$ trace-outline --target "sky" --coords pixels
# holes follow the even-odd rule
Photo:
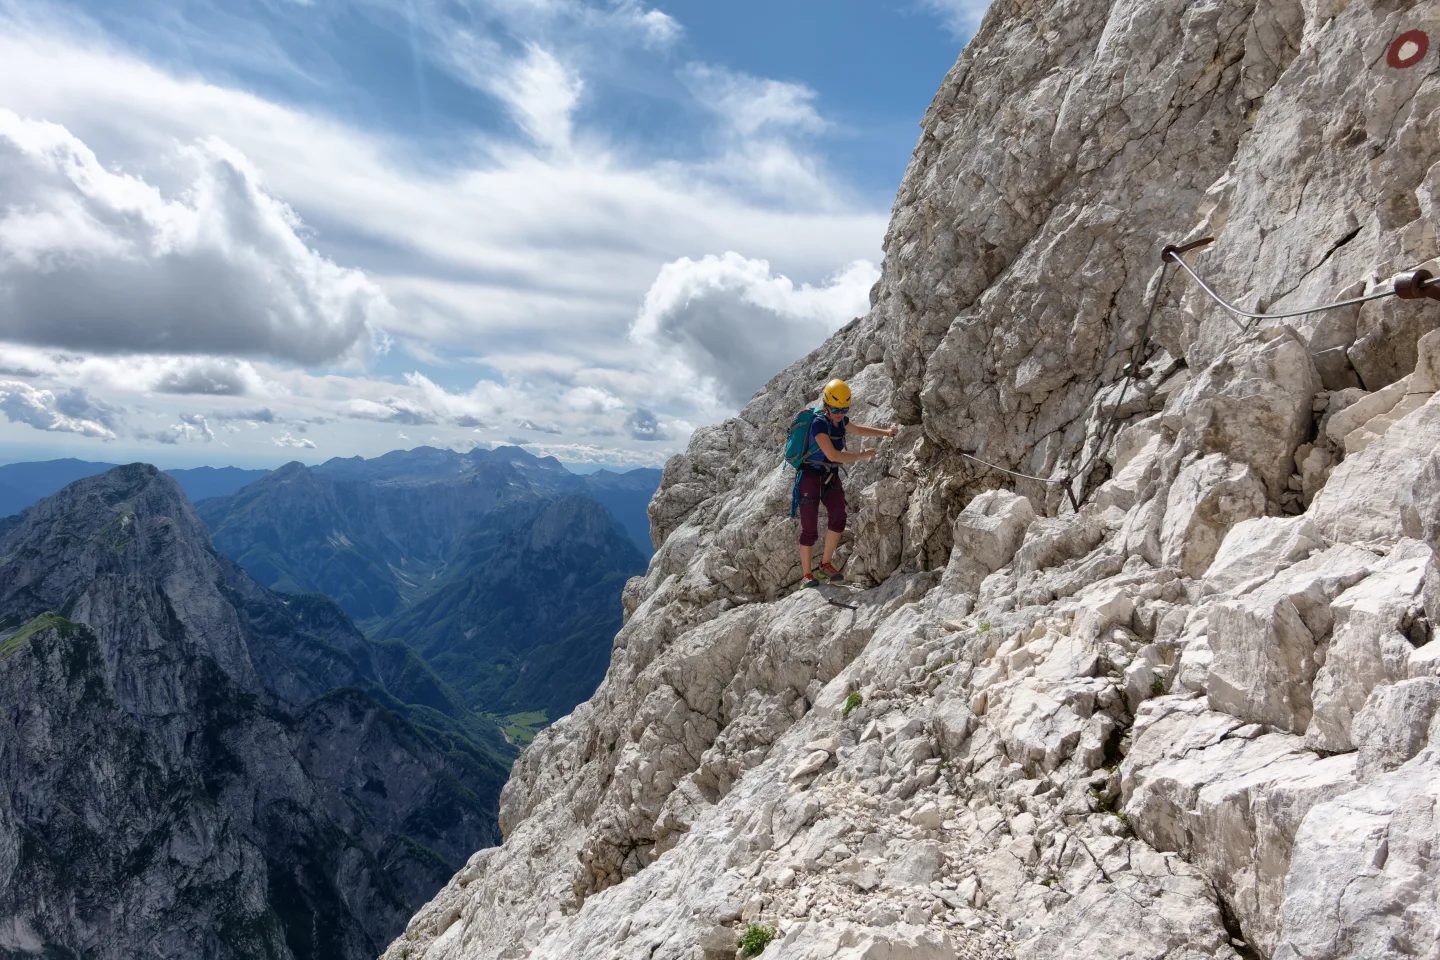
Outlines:
[[[265,467],[426,445],[465,450],[513,443],[576,465],[655,466],[682,450],[694,428],[732,415],[769,378],[868,307],[891,203],[931,97],[985,11],[982,0],[193,0],[0,0],[0,462],[55,458]]]

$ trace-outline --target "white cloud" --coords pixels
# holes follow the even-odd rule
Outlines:
[[[215,396],[268,396],[278,391],[277,386],[265,378],[252,362],[223,357],[183,357],[160,355],[116,356],[89,356],[0,342],[0,373],[78,384],[90,389],[111,392],[175,394],[203,394]]]
[[[487,0],[482,4],[465,2],[454,4],[427,2],[423,0],[362,0],[362,5],[387,11],[403,21],[416,39],[417,54],[429,55],[436,67],[485,92],[494,93],[492,78],[507,69],[503,66],[508,60],[495,36],[502,36],[522,44],[538,42],[564,48],[566,58],[584,58],[593,66],[624,72],[636,54],[670,50],[685,32],[681,24],[669,15],[635,0],[609,0],[600,4],[578,0]]]
[[[683,33],[683,29],[677,21],[660,10],[648,10],[637,14],[636,21],[643,30],[647,46],[662,47],[676,42]]]
[[[670,455],[666,452],[645,450],[625,450],[591,444],[549,444],[525,442],[524,448],[539,457],[551,456],[568,463],[622,467],[660,467]]]
[[[686,77],[696,97],[740,134],[750,136],[768,129],[811,133],[823,131],[827,125],[816,109],[814,91],[802,84],[763,78],[703,64],[692,64],[686,71]]]
[[[922,6],[941,17],[949,31],[957,38],[966,42],[974,35],[988,8],[990,0],[922,0]]]
[[[703,64],[690,64],[682,74],[694,97],[721,121],[710,137],[717,155],[699,165],[710,180],[738,192],[765,198],[769,203],[790,206],[798,198],[802,205],[843,206],[844,200],[816,155],[808,147],[809,140],[831,126],[816,109],[816,93],[803,84],[773,80]]]
[[[161,430],[156,431],[136,430],[134,435],[137,439],[153,441],[164,444],[174,445],[184,442],[211,442],[215,440],[215,435],[202,414],[180,414],[179,423],[171,424]]]
[[[603,389],[589,386],[581,386],[565,391],[564,402],[569,409],[578,413],[599,414],[621,410],[626,406],[624,401]]]
[[[269,424],[277,423],[279,419],[273,410],[267,407],[233,411],[223,411],[212,414],[212,418],[221,422],[243,421],[255,425],[262,423]]]
[[[76,419],[96,422],[109,429],[116,430],[120,429],[123,410],[107,403],[78,386],[70,386],[56,391],[55,407],[59,413]]]
[[[315,442],[307,438],[297,438],[287,431],[272,439],[275,446],[283,448],[292,448],[315,449],[316,445]]]
[[[583,89],[581,79],[564,66],[553,54],[536,44],[528,44],[524,59],[515,62],[500,76],[491,81],[490,88],[507,106],[517,122],[537,145],[556,150],[569,149],[571,137],[571,116],[576,107]]]
[[[823,342],[830,333],[868,309],[868,291],[880,274],[872,263],[856,260],[822,286],[795,285],[786,276],[773,274],[767,261],[748,259],[732,252],[695,261],[685,257],[664,266],[652,285],[630,332],[632,341],[663,358],[677,360],[680,378],[694,378],[692,389],[717,393],[722,406],[740,405],[776,373]]]
[[[361,398],[349,401],[344,410],[344,414],[355,419],[420,425],[437,423],[438,417],[434,412],[406,398],[395,396],[389,396],[376,400]]]
[[[259,379],[252,365],[227,358],[177,358],[155,380],[150,389],[161,393],[241,396],[258,392]]]
[[[180,150],[176,161],[192,170],[187,188],[168,198],[143,180],[106,169],[86,145],[59,124],[27,120],[0,108],[0,309],[0,337],[35,344],[104,352],[140,352],[261,354],[310,364],[335,359],[368,342],[368,328],[384,311],[384,297],[360,272],[340,268],[308,248],[298,234],[300,223],[289,208],[263,191],[248,163],[237,152],[213,138]]]
[[[194,431],[195,436],[207,442],[213,441],[215,436],[203,415],[195,414],[181,414],[181,420],[184,425]]]
[[[620,162],[603,144],[587,143],[583,155],[555,162],[495,146],[452,173],[422,173],[396,164],[392,144],[378,137],[220,87],[178,80],[140,63],[49,38],[0,35],[0,87],[19,110],[54,118],[121,159],[153,156],[175,140],[212,135],[235,145],[264,173],[267,189],[302,209],[308,219],[365,237],[377,238],[429,266],[415,272],[373,273],[404,311],[406,335],[432,343],[472,343],[479,332],[586,328],[580,321],[611,309],[622,330],[636,293],[650,281],[657,266],[685,250],[736,249],[780,263],[789,271],[818,275],[858,256],[877,255],[886,217],[882,211],[816,209],[835,193],[828,184],[789,198],[793,213],[750,202],[724,190],[728,183],[710,163],[646,166]]]
[[[0,410],[10,422],[26,424],[42,431],[73,433],[106,440],[116,439],[116,433],[113,429],[114,408],[90,397],[82,390],[74,389],[59,394],[50,390],[36,389],[25,383],[11,380],[0,380]]]
[[[140,342],[141,355],[112,355],[0,344],[0,372],[51,389],[74,385],[161,411],[168,423],[196,405],[168,394],[206,394],[209,423],[252,427],[234,436],[273,454],[270,422],[295,441],[307,420],[333,419],[310,433],[330,449],[377,454],[394,440],[365,421],[481,432],[495,438],[522,422],[662,457],[683,445],[693,425],[730,412],[753,382],[762,382],[850,316],[851,306],[807,307],[823,293],[861,303],[869,278],[820,281],[838,265],[877,257],[886,216],[847,201],[804,141],[826,127],[807,88],[716,70],[689,78],[719,120],[709,155],[685,161],[647,162],[614,150],[576,117],[604,87],[584,85],[574,47],[536,31],[539,42],[475,68],[474,84],[496,84],[495,69],[524,68],[509,78],[510,105],[536,146],[485,133],[456,141],[454,153],[412,164],[411,144],[199,80],[177,78],[114,49],[12,25],[0,14],[0,82],[5,104],[21,114],[57,121],[101,155],[105,183],[123,182],[196,220],[200,202],[189,194],[202,177],[232,176],[230,197],[242,211],[285,213],[291,237],[312,256],[366,265],[364,277],[396,311],[389,331],[422,368],[398,380],[365,373],[363,361],[316,370],[261,359],[261,348],[175,342],[193,332],[175,330],[160,344]],[[581,14],[569,0],[507,0],[507,18],[568,18],[573,25],[604,13],[606,39],[628,29],[628,55],[642,55],[643,22],[661,22],[639,3],[616,3]],[[692,326],[697,309],[769,310],[781,320],[763,344],[723,349]],[[702,280],[705,264],[732,258],[762,269],[745,281],[735,272]],[[646,289],[655,307],[649,339],[626,339]],[[648,410],[667,440],[642,439],[627,419]],[[361,354],[385,318],[367,317],[349,352]],[[107,239],[136,240],[103,220],[95,247],[109,257]],[[233,415],[265,404],[274,421],[223,418],[230,397]],[[740,250],[745,254],[677,261],[686,251]],[[656,367],[636,343],[664,348],[666,365]],[[281,198],[321,232],[308,233],[276,198]],[[457,387],[454,377],[473,363],[475,385]],[[690,381],[696,376],[728,383],[707,393]],[[72,182],[59,181],[72,197],[90,196]],[[671,275],[681,262],[692,265],[683,282]]]

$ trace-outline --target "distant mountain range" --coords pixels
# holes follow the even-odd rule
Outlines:
[[[612,640],[622,624],[620,594],[628,577],[644,572],[645,561],[598,502],[579,495],[553,500],[522,500],[487,514],[454,550],[441,586],[371,631],[376,637],[398,637],[417,650],[465,701],[498,715],[542,711],[551,719],[564,715],[593,692],[608,667]]]
[[[373,458],[333,459],[315,467],[292,462],[230,494],[196,504],[219,549],[264,585],[284,593],[329,595],[375,639],[399,639],[417,651],[445,679],[465,706],[494,716],[540,713],[553,720],[590,695],[605,671],[613,638],[623,621],[619,597],[626,578],[643,573],[652,552],[646,508],[661,478],[655,469],[575,475],[556,461],[512,446],[464,453],[424,447]]]
[[[328,597],[274,594],[217,551],[174,477],[136,463],[78,481],[0,523],[0,764],[0,906],[6,946],[28,956],[240,960],[244,958],[369,960],[401,931],[407,917],[451,876],[474,850],[500,839],[494,811],[514,749],[403,641],[371,642]]]
[[[67,459],[0,465],[0,517],[16,514],[40,499],[49,496],[76,480],[104,473],[115,468],[116,464]],[[196,468],[165,471],[177,480],[181,488],[192,502],[231,493],[269,473],[265,470],[206,466]]]

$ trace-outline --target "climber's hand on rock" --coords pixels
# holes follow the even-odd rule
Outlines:
[[[890,425],[887,429],[888,436],[893,437],[897,436],[899,432],[899,427],[896,425]]]

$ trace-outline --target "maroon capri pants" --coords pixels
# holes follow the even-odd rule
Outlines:
[[[845,531],[847,515],[845,498],[839,471],[828,471],[805,468],[800,479],[800,494],[799,515],[801,522],[801,531],[799,542],[802,546],[813,546],[818,540],[818,517],[819,507],[822,501],[827,511],[827,527],[829,531],[839,533]]]

